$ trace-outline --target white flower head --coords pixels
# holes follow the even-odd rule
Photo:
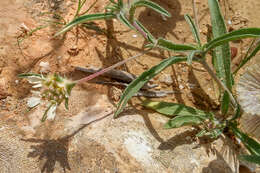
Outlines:
[[[45,121],[46,119],[50,120],[54,120],[56,113],[57,106],[58,106],[63,102],[65,101],[65,106],[68,110],[68,99],[70,95],[72,89],[75,85],[75,82],[71,81],[60,76],[56,74],[45,76],[37,74],[30,73],[28,74],[23,74],[19,75],[20,77],[28,79],[29,83],[33,84],[32,88],[38,89],[36,90],[38,91],[32,90],[33,95],[32,97],[28,99],[27,103],[28,107],[32,108],[40,104],[41,103],[49,103],[49,105],[42,118],[42,121]]]

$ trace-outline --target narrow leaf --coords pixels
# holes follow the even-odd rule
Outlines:
[[[132,25],[121,11],[117,16],[118,20],[126,26],[131,29],[135,29],[134,28]]]
[[[75,19],[69,23],[60,31],[53,36],[55,37],[65,32],[66,32],[73,27],[77,25],[82,23],[91,21],[96,20],[100,20],[104,19],[105,20],[113,18],[115,18],[115,15],[111,13],[99,13],[95,14],[89,14],[81,16]]]
[[[47,109],[45,111],[43,116],[41,120],[41,122],[44,122],[47,118],[47,114],[50,109],[52,106],[53,105],[49,105]]]
[[[65,106],[66,110],[69,110],[69,101],[68,103],[69,99],[67,98],[65,98]]]
[[[224,92],[223,96],[222,97],[221,106],[221,110],[222,114],[225,114],[223,115],[227,114],[229,107],[230,100],[229,96],[227,92]]]
[[[200,41],[198,29],[197,29],[195,24],[192,19],[187,13],[185,16],[184,14],[184,17],[189,25],[190,25],[191,30],[194,37],[196,41],[199,45],[200,46],[201,45],[201,41]]]
[[[254,155],[242,155],[238,157],[242,160],[243,160],[253,163],[260,165],[260,156]]]
[[[231,65],[230,67],[231,61],[231,54],[229,44],[228,42],[227,42],[217,47],[213,51],[215,55],[216,61],[217,66],[214,66],[218,68],[216,71],[218,76],[221,80],[227,87],[230,91],[232,87],[232,80]],[[225,23],[222,15],[220,9],[219,5],[218,0],[208,0],[209,8],[210,9],[211,21],[212,26],[213,38],[216,38],[221,36],[227,33],[227,31]],[[229,95],[225,92],[223,96],[222,95],[221,110],[223,114],[227,113],[229,107],[229,103],[230,99],[229,100]]]
[[[167,67],[171,65],[180,62],[185,61],[188,59],[185,57],[179,57],[173,56],[175,57],[171,57],[164,60],[160,63],[158,65],[154,66],[148,70],[143,73],[128,85],[128,86],[125,90],[120,100],[116,111],[114,117],[117,117],[119,113],[121,113],[126,105],[129,99],[142,88],[144,84],[145,84],[151,79],[158,74]]]
[[[260,156],[260,144],[252,138],[247,135],[239,130],[236,126],[235,124],[231,123],[230,122],[230,127],[235,136],[241,140],[242,142],[252,155],[255,155]]]
[[[41,75],[40,74],[32,73],[21,73],[23,74],[18,74],[18,77],[21,78],[26,78],[32,76],[41,77]]]
[[[182,51],[195,50],[197,49],[193,46],[189,45],[177,44],[175,44],[168,40],[161,38],[159,38],[157,43],[157,47],[159,47],[166,50],[173,51]]]
[[[175,117],[167,122],[164,126],[164,128],[170,129],[171,128],[177,128],[182,126],[191,125],[197,125],[203,123],[203,121],[206,119],[202,119],[202,118],[198,116],[186,115],[181,115],[183,116],[179,116]]]
[[[204,117],[209,117],[209,113],[206,112],[201,110],[197,109],[181,104],[176,103],[164,102],[151,101],[147,100],[149,101],[145,101],[142,105],[146,107],[156,111],[162,114],[169,116],[175,116],[188,115],[195,116],[193,115]]]
[[[124,3],[123,5],[123,0],[118,0],[118,3],[119,7],[123,7]]]
[[[260,37],[260,28],[244,28],[242,29],[236,30],[218,37],[212,40],[208,43],[202,47],[206,49],[206,52],[213,48],[214,48],[224,43],[226,43],[230,41],[240,40],[244,38]]]

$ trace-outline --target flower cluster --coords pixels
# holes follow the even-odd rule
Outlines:
[[[30,73],[26,73],[28,74],[20,74],[19,77],[24,78],[26,78],[29,82],[29,83],[33,84],[32,88],[36,89],[31,91],[33,95],[33,96],[28,99],[27,104],[30,108],[32,108],[40,104],[41,103],[47,102],[47,108],[42,118],[42,121],[45,121],[46,119],[53,120],[55,117],[56,113],[56,109],[64,100],[66,109],[68,109],[68,100],[72,89],[75,85],[76,83],[60,76],[56,74],[45,76],[38,74]]]

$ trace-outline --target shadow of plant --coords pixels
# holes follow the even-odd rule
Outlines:
[[[32,145],[30,148],[34,150],[28,154],[28,157],[35,158],[39,157],[38,158],[38,162],[44,159],[46,160],[44,164],[41,169],[42,173],[46,172],[47,173],[53,173],[57,161],[63,169],[64,172],[66,172],[66,169],[71,170],[70,167],[68,160],[68,153],[69,139],[67,136],[66,138],[62,138],[57,140],[45,140],[30,138],[32,139],[21,139],[24,141],[28,142],[37,143],[37,145]]]
[[[189,136],[191,137],[195,136],[196,132],[195,130],[193,131],[186,131],[171,138],[166,141],[162,142],[159,146],[158,149],[163,150],[173,150],[178,146],[186,144],[190,144],[194,142],[193,141],[191,138],[191,140],[187,140],[185,137]]]

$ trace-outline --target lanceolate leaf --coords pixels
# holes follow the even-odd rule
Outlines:
[[[21,78],[25,78],[33,76],[40,77],[42,76],[40,74],[32,73],[21,73],[23,74],[19,74],[18,77]]]
[[[243,160],[253,163],[260,165],[260,156],[254,155],[242,155],[238,157],[242,160]]]
[[[222,97],[221,107],[221,111],[224,115],[228,112],[230,100],[229,96],[227,92],[224,92],[223,96]]]
[[[137,7],[142,7],[144,6],[150,8],[159,13],[168,17],[171,17],[171,14],[166,10],[157,4],[151,1],[147,0],[139,0],[137,1],[132,4],[131,3],[131,7],[129,11],[130,17],[130,21],[133,21],[134,17],[134,14]]]
[[[114,14],[110,13],[99,13],[97,14],[89,14],[81,16],[75,19],[66,25],[62,30],[55,34],[55,36],[57,36],[67,31],[73,27],[77,25],[82,23],[91,21],[96,20],[109,19],[117,17]]]
[[[207,51],[220,45],[224,43],[226,43],[230,41],[239,40],[245,38],[256,37],[260,37],[260,28],[245,28],[237,30],[236,30],[229,33],[223,35],[212,40],[208,43],[203,46],[206,50]]]
[[[185,61],[188,59],[185,57],[179,57],[173,56],[175,57],[171,57],[164,60],[162,62],[148,70],[143,73],[137,78],[129,84],[129,85],[125,90],[120,100],[116,111],[114,117],[117,117],[119,113],[121,113],[126,105],[129,99],[137,92],[142,88],[144,84],[145,84],[151,79],[158,74],[167,67],[171,65],[180,62]]]
[[[217,71],[217,75],[227,87],[230,91],[232,87],[232,80],[231,65],[230,67],[231,61],[231,56],[229,44],[228,42],[227,42],[215,48],[214,52],[216,59],[215,67],[217,68],[216,73]],[[219,7],[218,0],[208,0],[209,7],[210,11],[212,27],[213,35],[213,39],[214,39],[223,35],[227,33],[226,26]],[[229,95],[225,92],[223,96],[222,95],[221,109],[223,114],[226,114],[228,110],[229,106]]]
[[[205,117],[210,117],[209,113],[204,111],[187,106],[186,106],[182,104],[166,102],[149,101],[145,101],[142,105],[148,108],[152,109],[162,114],[169,116],[180,116],[185,115]]]
[[[175,117],[167,122],[164,126],[164,127],[168,129],[173,128],[177,128],[182,126],[191,125],[197,125],[203,123],[204,119],[198,116],[188,115],[181,115],[183,116],[179,116]]]
[[[199,36],[198,29],[197,30],[196,26],[193,21],[191,17],[187,14],[185,15],[184,16],[184,17],[189,25],[190,25],[191,30],[194,37],[196,41],[199,45],[200,47],[201,43]]]
[[[157,46],[163,49],[171,51],[183,51],[196,50],[196,47],[190,45],[176,44],[175,44],[168,40],[161,38],[159,38],[157,44]]]
[[[254,155],[260,156],[260,144],[252,138],[247,135],[239,130],[236,126],[235,124],[231,123],[230,122],[230,127],[235,136],[240,139],[245,146],[250,152],[253,156]]]

